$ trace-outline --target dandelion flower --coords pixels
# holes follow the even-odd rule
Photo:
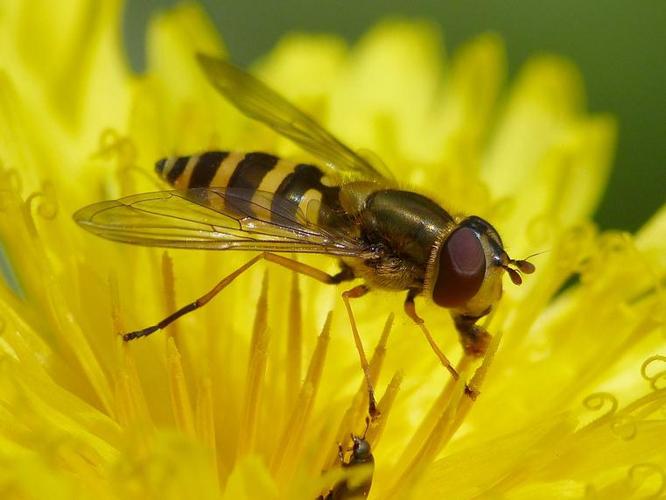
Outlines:
[[[160,188],[149,167],[160,157],[212,149],[262,150],[296,158],[304,153],[259,124],[250,123],[214,92],[193,59],[196,52],[224,54],[222,42],[200,10],[192,4],[167,11],[149,24],[147,73],[138,76],[128,69],[118,36],[121,4],[111,1],[71,0],[59,3],[57,19],[25,2],[6,2],[0,16],[0,274],[0,492],[3,498],[314,498],[343,477],[336,444],[364,431],[364,385],[338,291],[266,265],[251,270],[205,307],[142,342],[124,343],[118,334],[151,324],[204,292],[249,257],[240,253],[168,251],[119,245],[93,237],[76,226],[70,214],[87,203]],[[455,211],[482,216],[495,223],[513,255],[536,254],[537,271],[523,287],[510,287],[486,326],[495,336],[485,360],[460,366],[463,376],[481,392],[473,402],[442,368],[413,324],[400,313],[402,297],[377,292],[353,304],[371,362],[383,416],[367,431],[376,463],[371,496],[429,498],[625,498],[663,495],[666,482],[666,378],[664,340],[666,253],[666,208],[662,208],[636,235],[597,231],[589,219],[604,189],[615,139],[614,119],[585,112],[582,84],[575,68],[561,58],[542,56],[527,63],[514,82],[505,87],[503,46],[496,36],[482,35],[446,59],[437,30],[427,23],[394,21],[380,24],[352,48],[333,36],[288,35],[253,71],[349,143],[376,152],[403,182]],[[451,360],[462,355],[448,314],[423,304],[421,312]],[[314,257],[307,261],[329,270],[336,263]]]

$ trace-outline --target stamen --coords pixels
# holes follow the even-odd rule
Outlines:
[[[459,404],[462,399],[468,399],[464,395],[466,385],[462,380],[458,380],[454,386],[451,399],[446,407],[440,410],[440,415],[427,438],[413,455],[413,459],[403,468],[402,474],[396,474],[393,484],[388,489],[389,493],[384,497],[389,498],[404,497],[409,490],[415,485],[422,476],[427,465],[433,461],[457,429],[456,420]]]
[[[33,215],[33,210],[45,220],[53,220],[57,216],[58,210],[58,206],[53,187],[51,183],[43,183],[43,191],[34,192],[27,197],[24,203],[24,214],[27,227],[33,235],[37,235],[37,229]]]
[[[288,420],[281,432],[279,443],[270,462],[270,470],[278,476],[294,469],[297,465],[298,450],[304,433],[310,419],[319,387],[328,349],[332,317],[332,313],[330,311],[327,316],[310,361],[305,379],[300,389]]]
[[[171,397],[171,405],[176,426],[180,431],[189,436],[195,436],[194,422],[195,420],[192,409],[191,401],[182,362],[181,355],[173,339],[168,337],[167,342],[167,366],[169,386],[169,390]]]
[[[269,347],[271,335],[268,323],[268,273],[264,272],[261,290],[257,305],[250,346],[248,365],[246,373],[246,389],[244,407],[242,416],[238,452],[239,457],[253,450],[255,445],[258,428],[260,403],[261,403],[268,360]]]
[[[216,440],[214,405],[214,400],[212,388],[212,380],[207,376],[198,384],[194,414],[195,420],[195,429],[200,442],[204,444],[209,457],[210,463],[214,464],[214,470],[218,470],[218,454]],[[219,477],[216,473],[214,478],[219,479]]]
[[[364,439],[376,446],[380,439],[389,417],[395,399],[398,394],[403,378],[403,373],[398,371],[394,374],[377,406],[379,411],[382,416],[373,426],[366,430],[367,437],[365,434]]]
[[[130,138],[121,134],[117,131],[111,128],[107,128],[100,134],[98,150],[91,156],[94,158],[108,159],[113,157],[117,157],[119,161],[119,165],[134,165],[137,154],[136,147]]]
[[[162,271],[163,288],[165,293],[165,311],[175,311],[178,309],[175,297],[175,281],[173,261],[167,250],[162,253],[161,271]],[[173,337],[179,350],[181,350],[182,346],[179,341],[178,328],[178,323],[174,322],[169,327],[165,329],[167,337]]]
[[[12,193],[20,196],[22,192],[23,188],[22,178],[20,174],[17,170],[13,168],[9,169],[3,169],[0,164],[0,169],[2,170],[2,174],[6,177],[3,180],[3,189],[8,189]]]
[[[629,491],[636,491],[649,488],[651,486],[657,488],[647,494],[641,496],[644,498],[660,498],[666,489],[666,474],[658,464],[647,462],[633,465],[628,472],[628,480],[631,484]],[[644,485],[648,485],[647,487],[643,488]]]
[[[635,438],[638,431],[638,423],[636,417],[630,414],[618,415],[611,421],[610,426],[611,432],[622,440],[628,441]]]
[[[289,326],[287,338],[287,369],[285,370],[286,384],[286,399],[290,408],[296,400],[300,389],[301,376],[302,342],[302,320],[301,293],[299,285],[298,273],[293,272],[289,301],[288,318],[288,324]]]
[[[599,392],[588,395],[583,401],[583,405],[588,409],[592,411],[599,411],[608,406],[608,409],[597,419],[605,418],[612,415],[617,411],[619,404],[617,398],[609,392]]]
[[[666,381],[666,368],[651,374],[651,365],[655,365],[660,362],[662,363],[666,363],[666,356],[660,355],[653,355],[646,359],[641,366],[641,375],[646,381],[650,382],[651,388],[655,391],[662,389],[660,382]]]
[[[386,347],[389,335],[392,329],[395,316],[393,312],[390,312],[386,320],[380,338],[376,345],[369,363],[370,380],[373,384],[377,384],[382,366],[387,352]]]

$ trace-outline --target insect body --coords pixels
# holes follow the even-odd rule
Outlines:
[[[366,377],[367,365],[348,301],[374,288],[406,292],[405,311],[429,335],[415,309],[414,299],[420,295],[450,310],[467,355],[482,356],[490,335],[475,323],[490,312],[500,298],[504,271],[518,285],[521,281],[519,272],[532,273],[535,266],[523,260],[513,260],[506,254],[499,234],[488,222],[476,216],[454,217],[432,200],[417,193],[397,189],[393,181],[322,128],[317,123],[253,77],[222,60],[200,55],[198,59],[213,85],[243,113],[262,122],[322,160],[322,166],[293,163],[266,153],[214,152],[159,160],[155,169],[175,189],[93,204],[76,212],[74,218],[84,228],[105,238],[134,244],[197,249],[254,250],[263,252],[203,296],[155,325],[125,335],[126,340],[144,336],[162,328],[184,314],[203,305],[241,273],[262,258],[331,284],[360,278],[365,282],[343,294]],[[338,257],[342,269],[334,276],[289,258],[282,253],[317,253]],[[455,375],[455,371],[428,337],[443,363]]]
[[[371,451],[371,447],[365,436],[370,419],[366,419],[366,431],[363,436],[351,435],[352,443],[351,453],[349,461],[345,462],[344,451],[341,444],[338,447],[338,456],[343,468],[360,470],[362,468],[362,477],[355,478],[357,482],[348,479],[344,479],[336,484],[325,496],[320,495],[317,500],[342,500],[356,498],[366,498],[370,491],[372,484],[374,469],[374,458]]]

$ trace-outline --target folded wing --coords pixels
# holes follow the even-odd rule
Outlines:
[[[172,190],[138,194],[115,200],[96,203],[83,208],[74,214],[74,220],[85,229],[95,234],[111,240],[140,245],[179,248],[219,250],[250,250],[284,252],[315,253],[343,256],[361,255],[365,251],[363,244],[343,230],[323,227],[312,221],[291,201],[277,198],[271,193],[230,188],[196,188],[183,191]],[[325,211],[327,207],[318,207],[318,211]]]

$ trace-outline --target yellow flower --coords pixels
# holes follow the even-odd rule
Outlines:
[[[152,20],[149,30],[147,73],[137,76],[128,70],[118,38],[121,5],[114,1],[67,0],[58,3],[57,15],[24,2],[5,2],[0,9],[0,374],[0,497],[5,498],[313,498],[341,477],[336,444],[364,429],[363,381],[338,290],[292,277],[288,272],[268,266],[247,272],[210,304],[149,339],[124,344],[118,334],[150,324],[199,295],[250,257],[236,253],[163,251],[112,244],[79,230],[69,215],[86,203],[159,188],[150,167],[161,156],[217,148],[263,150],[291,156],[303,155],[292,144],[238,114],[212,90],[194,61],[194,52],[223,53],[222,43],[196,5],[182,6]],[[633,236],[618,232],[597,233],[589,218],[603,190],[612,154],[615,129],[612,118],[585,113],[581,80],[572,65],[554,56],[529,61],[507,91],[503,87],[505,65],[501,40],[489,34],[475,39],[448,60],[442,55],[438,31],[427,23],[387,22],[375,28],[351,49],[336,37],[289,35],[255,68],[257,73],[349,143],[378,153],[404,184],[428,194],[452,210],[486,217],[498,227],[513,256],[547,251],[534,259],[538,271],[520,288],[509,286],[488,327],[495,339],[484,362],[460,367],[481,393],[476,402],[463,395],[463,383],[453,384],[418,331],[400,312],[390,326],[389,312],[400,311],[402,296],[374,293],[353,304],[367,350],[376,346],[373,368],[383,417],[368,432],[376,463],[371,497],[458,498],[625,498],[663,495],[666,482],[666,380],[664,342],[666,255],[666,207]],[[419,303],[420,311],[452,360],[462,356],[447,312]],[[307,259],[327,269],[336,267],[329,259]]]

